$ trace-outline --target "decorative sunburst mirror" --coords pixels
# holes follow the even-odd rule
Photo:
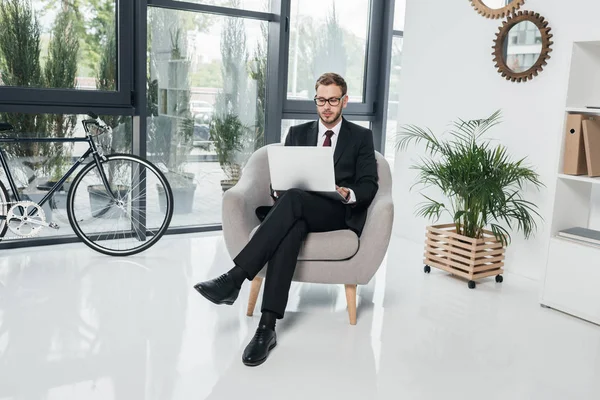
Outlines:
[[[503,77],[513,82],[524,82],[532,79],[540,73],[550,57],[551,47],[553,43],[547,21],[537,13],[530,11],[521,11],[510,16],[503,23],[496,35],[493,48],[495,66]]]
[[[502,18],[515,12],[524,4],[525,0],[469,0],[477,12],[487,18],[494,19]]]

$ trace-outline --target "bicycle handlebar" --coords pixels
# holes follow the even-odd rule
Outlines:
[[[98,115],[88,110],[87,115],[92,119],[90,120],[82,121],[83,124],[89,123],[94,125],[98,128],[102,131],[97,134],[100,135],[109,132],[113,131],[112,130],[107,124],[102,121]]]

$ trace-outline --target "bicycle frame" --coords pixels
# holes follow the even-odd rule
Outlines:
[[[0,137],[0,145],[3,143],[74,143],[87,142],[89,146],[88,149],[63,176],[47,193],[38,204],[42,207],[52,197],[55,192],[59,190],[65,182],[90,155],[93,155],[95,161],[101,176],[104,185],[106,189],[114,199],[115,195],[110,188],[107,177],[100,163],[102,157],[99,153],[96,144],[93,139],[93,137],[89,132],[88,124],[92,124],[95,122],[87,120],[83,122],[86,138],[30,138],[8,137]],[[0,163],[6,174],[9,185],[16,202],[20,202],[21,198],[11,172],[3,149],[0,146]]]

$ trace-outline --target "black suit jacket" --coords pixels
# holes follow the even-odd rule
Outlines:
[[[371,130],[350,122],[343,118],[334,154],[335,181],[338,186],[350,188],[354,191],[357,203],[347,204],[346,221],[348,227],[360,236],[366,220],[367,210],[378,190],[378,183],[377,164],[374,151],[373,135]],[[290,127],[285,143],[286,146],[316,146],[318,142],[318,120]]]

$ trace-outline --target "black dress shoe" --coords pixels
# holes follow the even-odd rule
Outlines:
[[[265,362],[269,353],[276,345],[276,334],[274,330],[269,328],[264,325],[259,325],[253,338],[247,346],[244,351],[242,359],[243,363],[248,366],[257,366]]]
[[[235,284],[232,278],[228,274],[224,274],[214,279],[196,284],[194,288],[207,299],[216,304],[223,304],[232,305],[237,298],[240,290]]]

